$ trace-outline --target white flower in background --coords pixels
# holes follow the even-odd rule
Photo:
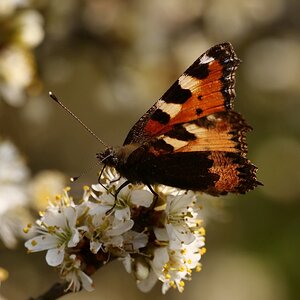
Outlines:
[[[0,140],[0,183],[15,183],[20,184],[24,183],[28,179],[29,171],[25,164],[24,160],[21,156],[17,149],[13,144],[13,143],[7,140]]]
[[[32,217],[30,212],[29,207],[33,207],[37,210],[44,210],[46,206],[45,201],[55,199],[50,197],[50,194],[57,193],[61,191],[65,182],[65,176],[56,171],[45,171],[40,173],[32,180],[29,175],[29,171],[24,160],[12,142],[0,139],[0,238],[6,247],[10,248],[14,248],[20,238],[24,239],[25,235],[23,229],[25,225],[32,221]]]
[[[29,200],[26,184],[27,184],[29,177],[29,172],[23,159],[14,145],[9,140],[0,140],[0,238],[7,248],[12,248],[16,246],[18,238],[23,235],[23,226],[31,220],[30,215],[26,208],[28,204]]]
[[[24,48],[15,45],[11,45],[6,48],[0,51],[0,75],[1,79],[0,84],[0,91],[8,102],[13,105],[17,105],[23,102],[24,98],[23,92],[26,87],[29,86],[33,79],[35,71],[33,64],[33,59],[32,55],[29,51]]]
[[[32,217],[29,212],[27,208],[18,205],[16,206],[12,206],[8,208],[7,206],[0,204],[0,238],[6,247],[12,249],[16,247],[19,239],[25,239],[25,235],[23,231],[24,225],[31,221]],[[4,192],[6,193],[10,193],[10,191],[6,189]],[[12,193],[15,193],[15,190],[11,190]]]
[[[38,211],[45,210],[48,204],[48,201],[55,201],[54,197],[62,191],[66,185],[67,181],[66,176],[62,173],[58,171],[52,170],[45,170],[36,174],[31,180],[29,186],[29,191],[31,198],[31,205]]]
[[[27,5],[29,1],[27,0],[1,0],[0,3],[0,17],[3,16],[7,16],[15,12],[15,10],[19,7],[23,7]]]
[[[1,267],[0,268],[0,285],[1,287],[1,283],[6,280],[7,280],[7,279],[9,276],[9,274],[7,270]]]
[[[0,20],[1,24],[6,24],[0,28],[1,43],[0,56],[0,93],[9,104],[14,106],[23,105],[27,93],[35,89],[33,88],[38,86],[37,82],[35,59],[32,49],[39,45],[44,38],[43,19],[42,15],[34,9],[30,9],[28,1],[20,0],[0,0]]]
[[[66,290],[70,290],[74,292],[78,292],[81,288],[82,286],[85,290],[89,291],[93,291],[94,290],[93,283],[92,279],[85,273],[81,270],[81,260],[77,259],[76,255],[73,254],[68,257],[65,260],[62,265],[60,273],[62,278],[64,278],[69,284]]]
[[[31,65],[32,63],[32,58],[29,52],[22,48],[15,45],[11,45],[1,51],[0,56],[0,64],[1,76],[5,83],[12,87],[18,87],[23,88],[29,85],[31,81],[34,74],[34,71]]]
[[[25,10],[18,15],[15,20],[15,24],[18,29],[17,38],[18,41],[22,44],[27,46],[31,48],[38,46],[42,41],[44,37],[43,21],[44,21],[42,16],[41,15],[41,14],[34,10]]]

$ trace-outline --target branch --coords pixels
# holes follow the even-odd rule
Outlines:
[[[59,283],[55,283],[48,291],[41,295],[35,298],[32,297],[28,299],[30,300],[52,300],[57,299],[71,292],[70,290],[66,290],[68,286],[68,282],[63,282]]]

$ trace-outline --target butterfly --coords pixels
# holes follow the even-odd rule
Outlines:
[[[214,46],[201,55],[176,81],[165,93],[136,123],[129,132],[122,146],[118,148],[108,147],[102,152],[96,154],[99,161],[105,165],[113,167],[123,176],[128,178],[121,188],[130,183],[142,183],[150,186],[154,184],[162,184],[182,189],[204,192],[216,196],[231,193],[239,193],[243,194],[261,184],[256,178],[257,168],[246,158],[247,148],[245,134],[252,129],[246,122],[241,115],[233,110],[233,103],[235,96],[235,72],[240,62],[229,42],[225,42]]]

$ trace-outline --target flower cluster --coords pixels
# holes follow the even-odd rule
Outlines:
[[[62,195],[58,195],[49,205],[35,225],[29,225],[25,231],[34,231],[36,235],[25,243],[29,252],[46,250],[46,260],[49,265],[59,269],[61,277],[69,282],[68,290],[77,291],[83,288],[89,291],[93,289],[93,284],[90,276],[103,264],[113,259],[117,258],[122,261],[127,271],[133,274],[139,289],[145,292],[149,291],[159,279],[162,283],[163,294],[170,288],[176,288],[181,292],[184,288],[184,281],[191,279],[192,270],[201,271],[200,259],[204,252],[205,232],[201,215],[201,209],[196,194],[162,186],[154,186],[155,195],[146,186],[129,184],[121,189],[116,195],[117,190],[124,182],[125,178],[119,178],[115,170],[111,168],[106,168],[100,180],[100,184],[85,187],[83,195],[80,200],[76,201],[69,195],[69,188],[65,189]]]
[[[16,1],[10,0],[6,0],[0,2],[0,34],[1,38],[0,43],[0,93],[9,104],[16,106],[22,104],[25,99],[25,92],[32,88],[36,79],[36,69],[33,49],[40,44],[44,37],[43,20],[42,16],[34,9],[30,8],[30,1],[24,0]]]

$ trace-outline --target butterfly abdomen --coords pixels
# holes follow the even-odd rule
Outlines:
[[[223,195],[229,192],[234,193],[244,193],[258,185],[255,175],[256,169],[248,160],[235,153],[228,153],[217,151],[189,152],[160,155],[151,154],[148,149],[144,147],[136,150],[129,156],[126,162],[121,162],[116,169],[131,182],[135,183],[154,184],[162,184],[182,189],[204,192],[213,195]]]

